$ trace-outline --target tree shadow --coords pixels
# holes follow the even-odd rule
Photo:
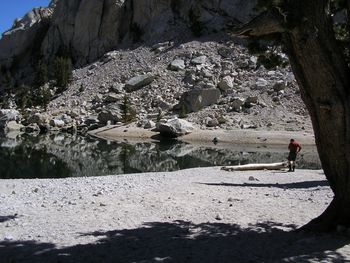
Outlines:
[[[7,216],[0,216],[0,223],[4,223],[4,222],[12,220],[18,217],[17,216],[15,213],[15,215]]]
[[[320,180],[318,181],[308,181],[291,183],[281,184],[277,183],[271,184],[249,183],[238,184],[232,183],[199,183],[204,185],[213,186],[221,186],[240,187],[259,187],[257,188],[264,187],[272,187],[286,189],[303,189],[321,187],[325,186],[329,186],[329,184],[327,180]]]
[[[73,262],[77,263],[94,262],[208,262],[278,262],[284,261],[293,262],[307,262],[311,260],[331,260],[328,262],[343,262],[347,259],[335,250],[339,249],[350,242],[344,238],[330,235],[314,235],[292,232],[295,226],[269,222],[260,223],[244,228],[236,224],[213,223],[206,223],[196,224],[184,221],[175,221],[170,223],[153,222],[144,224],[141,228],[100,232],[84,233],[81,237],[88,236],[99,238],[97,242],[89,244],[62,248],[56,248],[54,244],[25,241],[26,242],[0,242],[0,255],[3,263],[32,262]]]

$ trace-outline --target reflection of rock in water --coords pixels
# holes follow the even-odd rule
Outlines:
[[[50,171],[49,167],[50,163],[57,171],[46,176],[51,177],[53,173],[58,177],[73,176],[93,176],[139,172],[164,171],[171,171],[180,169],[218,165],[233,165],[251,163],[267,163],[278,162],[286,160],[287,153],[282,151],[276,151],[269,152],[256,149],[252,151],[241,151],[228,148],[204,147],[181,143],[138,143],[130,144],[118,142],[110,142],[84,137],[64,134],[66,135],[44,135],[36,137],[23,136],[15,141],[1,138],[0,158],[10,158],[11,154],[21,149],[23,155],[28,155],[29,148],[32,155],[36,152],[35,158],[40,158],[39,163],[44,161],[46,168],[40,172]],[[306,152],[299,155],[298,167],[311,169],[320,168],[320,163],[316,154]],[[24,162],[37,164],[33,156],[28,160],[23,156],[19,158]],[[56,174],[61,172],[60,176]]]
[[[12,138],[1,138],[0,157],[0,178],[53,178],[68,177],[72,176],[72,172],[66,164],[61,158],[53,154],[48,153],[45,148],[26,144]]]

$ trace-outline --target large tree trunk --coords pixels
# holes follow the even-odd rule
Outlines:
[[[233,31],[233,35],[260,37],[273,34],[282,34],[282,43],[289,57],[292,68],[301,90],[302,97],[309,111],[312,121],[319,155],[326,176],[334,193],[334,198],[329,206],[320,216],[300,229],[318,231],[329,231],[340,225],[350,227],[350,84],[350,72],[341,50],[337,43],[333,29],[329,4],[330,0],[284,0],[281,8],[277,8],[264,12],[248,23]],[[350,0],[347,1],[350,9]]]
[[[283,33],[283,43],[287,51],[294,74],[300,87],[302,97],[309,111],[312,120],[319,156],[326,176],[334,193],[334,199],[324,213],[302,228],[306,230],[326,231],[334,229],[337,225],[350,226],[350,85],[350,72],[335,39],[328,7],[329,0],[294,0],[289,10],[299,15],[292,16],[298,18],[291,29]]]

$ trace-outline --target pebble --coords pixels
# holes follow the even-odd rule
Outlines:
[[[215,218],[217,220],[223,220],[223,215],[219,214],[217,214]]]
[[[6,242],[11,241],[15,238],[13,236],[9,235],[7,236],[5,236],[4,239],[5,242],[8,241]]]

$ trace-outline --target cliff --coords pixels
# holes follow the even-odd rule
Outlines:
[[[164,40],[179,40],[192,34],[200,35],[223,30],[227,22],[243,22],[248,20],[253,11],[255,0],[224,0],[220,1],[206,0],[142,0],[55,0],[46,8],[36,8],[15,23],[9,31],[5,32],[0,40],[0,63],[3,73],[9,70],[19,85],[23,82],[30,82],[33,76],[33,72],[39,59],[43,59],[49,64],[59,55],[66,54],[70,55],[76,67],[80,67],[97,59],[107,52],[115,49],[122,44],[128,48],[135,42],[154,43]]]

